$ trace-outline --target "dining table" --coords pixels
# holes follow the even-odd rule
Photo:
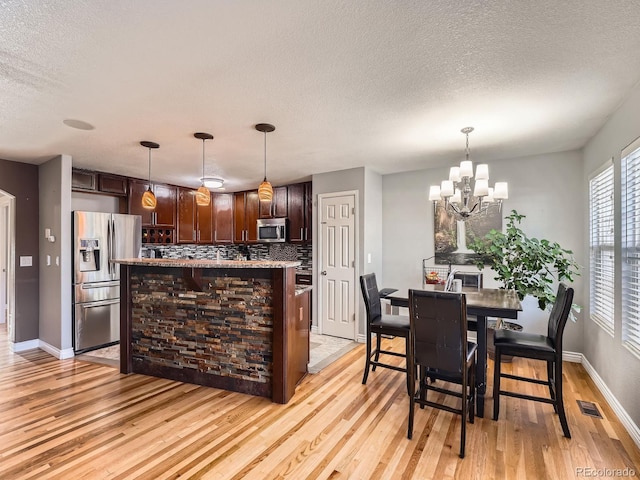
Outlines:
[[[517,319],[518,312],[522,310],[522,305],[515,291],[507,289],[477,288],[463,287],[461,292],[465,294],[466,299],[467,315],[477,317],[477,348],[476,371],[476,395],[477,417],[484,417],[484,403],[487,384],[487,317],[496,317],[510,319]],[[393,313],[397,313],[398,307],[409,307],[408,290],[405,295],[398,291],[385,297],[390,303]],[[442,285],[425,284],[414,288],[417,290],[444,290]]]

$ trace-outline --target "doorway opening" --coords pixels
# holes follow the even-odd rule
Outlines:
[[[0,325],[5,324],[3,325],[7,330],[7,336],[10,344],[15,342],[15,197],[0,189]]]

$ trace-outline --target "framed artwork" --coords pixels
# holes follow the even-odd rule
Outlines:
[[[467,247],[474,239],[483,237],[493,229],[502,231],[502,212],[495,206],[491,206],[485,213],[470,217],[465,220],[456,220],[454,215],[445,210],[443,202],[438,202],[434,215],[434,240],[435,264],[474,265],[480,256]],[[476,199],[472,196],[471,203],[475,203]]]

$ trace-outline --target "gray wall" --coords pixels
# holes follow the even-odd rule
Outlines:
[[[40,304],[39,337],[41,341],[62,352],[62,356],[72,355],[71,274],[71,157],[63,154],[39,166],[40,190],[40,219],[39,223],[40,257],[39,265],[40,275]],[[45,228],[49,228],[55,237],[55,242],[51,243],[44,238]],[[47,265],[47,255],[51,261]]]
[[[8,161],[0,159],[0,189],[16,197],[15,206],[16,210],[15,227],[15,343],[38,339],[39,300],[38,302],[39,288],[39,245],[38,222],[39,214],[38,167],[34,165]],[[20,256],[32,256],[32,267],[19,267]]]
[[[526,216],[521,227],[530,236],[557,241],[565,248],[573,250],[577,261],[584,265],[582,233],[583,202],[581,174],[582,168],[580,152],[573,151],[500,161],[489,162],[491,182],[509,181],[509,199],[504,204],[502,214],[506,215],[513,209]],[[422,285],[422,259],[431,257],[434,253],[433,230],[433,206],[428,200],[428,189],[430,184],[437,184],[448,175],[448,168],[430,169],[383,176],[383,241],[384,249],[382,286],[403,290]],[[546,331],[548,314],[539,310],[533,298],[527,298],[523,304],[524,311],[519,315],[519,321],[527,331],[542,333]],[[565,349],[571,351],[581,351],[584,319],[579,315],[578,322],[569,324],[565,334]],[[494,274],[488,269],[484,270],[485,285],[489,287],[501,286],[493,279]],[[577,290],[576,303],[585,304],[582,292],[582,277],[573,284]]]
[[[622,319],[621,314],[621,277],[620,234],[621,228],[620,217],[620,151],[640,135],[640,86],[637,86],[629,97],[613,115],[600,131],[591,140],[584,149],[583,203],[588,206],[588,186],[589,176],[609,159],[614,158],[616,198],[616,289],[615,332],[613,338],[590,319],[588,304],[585,310],[584,352],[585,356],[632,419],[636,425],[640,424],[640,398],[637,393],[640,389],[640,360],[626,349],[621,342]],[[584,249],[588,256],[588,243],[589,232],[588,209],[584,209],[583,226]],[[585,276],[588,280],[588,257],[585,260]],[[589,286],[585,281],[584,296],[588,298]]]

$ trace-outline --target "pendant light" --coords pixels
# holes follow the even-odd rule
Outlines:
[[[156,208],[157,202],[156,198],[151,188],[151,149],[155,149],[159,148],[159,144],[149,141],[141,141],[140,144],[145,147],[149,149],[149,158],[148,162],[149,172],[149,176],[148,181],[149,183],[147,191],[145,191],[142,197],[142,204],[143,208],[150,210],[154,210]]]
[[[194,137],[202,140],[202,183],[196,192],[196,204],[199,206],[203,206],[205,207],[209,205],[211,200],[210,193],[208,189],[205,185],[205,141],[213,139],[213,135],[207,133],[199,132],[194,134]]]
[[[267,181],[266,166],[266,133],[275,131],[275,126],[269,124],[263,123],[255,125],[255,129],[259,131],[264,133],[264,179],[258,188],[258,196],[260,201],[271,202],[273,197],[273,189],[271,184]]]

